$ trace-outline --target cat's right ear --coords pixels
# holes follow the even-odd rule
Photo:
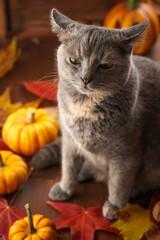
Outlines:
[[[52,9],[51,14],[51,22],[53,33],[54,31],[62,42],[63,40],[71,37],[75,34],[76,28],[76,24],[78,24],[77,22],[72,20],[59,12],[58,10],[54,9]]]

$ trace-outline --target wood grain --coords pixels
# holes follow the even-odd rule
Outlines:
[[[49,28],[50,26],[49,20],[51,8],[56,8],[64,14],[76,20],[80,20],[90,22],[97,22],[102,23],[105,16],[111,7],[119,1],[117,0],[108,1],[106,0],[93,0],[88,2],[85,0],[65,0],[67,1],[61,0],[38,0],[34,1],[30,0],[25,1],[13,0],[9,0],[10,6],[12,25],[12,31],[19,31],[23,29],[34,28],[38,27]]]
[[[6,7],[5,9],[6,4],[5,0],[0,0],[0,37],[5,37],[7,34],[7,24],[6,11]]]

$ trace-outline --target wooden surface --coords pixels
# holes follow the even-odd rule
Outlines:
[[[29,31],[18,35],[18,44],[22,50],[22,54],[19,60],[15,65],[14,69],[5,76],[4,78],[0,79],[0,95],[8,85],[14,86],[12,93],[12,100],[15,102],[21,100],[23,103],[36,98],[32,94],[28,93],[23,87],[20,87],[15,83],[23,81],[30,81],[37,80],[40,78],[53,71],[53,67],[55,66],[54,56],[56,51],[58,41],[56,37],[47,31]],[[24,205],[27,201],[32,209],[32,214],[40,213],[52,219],[58,216],[58,212],[46,204],[50,187],[56,182],[60,180],[61,175],[59,166],[41,170],[34,170],[34,171],[15,200],[13,204],[19,208],[24,209]],[[96,207],[101,207],[107,198],[107,187],[101,183],[97,183],[90,181],[91,182],[82,183],[77,185],[76,192],[72,198],[65,202],[78,204],[86,208],[93,206]],[[95,240],[120,240],[121,238],[109,233],[102,231],[97,231],[95,235]],[[147,56],[160,63],[160,37],[155,45]],[[140,195],[137,199],[131,201],[141,204],[143,207],[147,207],[150,197],[152,193]],[[59,236],[63,239],[67,240],[71,239],[69,232],[69,228],[65,230],[59,230]],[[13,194],[4,197],[10,200],[13,196]],[[52,103],[47,102],[48,105]]]
[[[23,1],[17,0],[9,0],[10,11],[12,24],[12,30],[17,32],[18,31],[24,29],[39,27],[50,28],[49,20],[50,12],[52,8],[56,8],[60,11],[67,15],[76,20],[89,21],[94,21],[103,22],[105,16],[112,6],[120,1],[117,0],[111,0],[113,1],[105,0],[94,0],[86,2],[86,0],[65,0],[67,1],[61,0],[38,0],[34,1],[30,0]]]
[[[5,0],[0,0],[0,37],[5,37],[7,33],[7,25],[6,10],[6,4]]]

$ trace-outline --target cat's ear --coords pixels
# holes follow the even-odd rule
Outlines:
[[[133,43],[133,42],[138,40],[136,39],[142,39],[140,38],[144,37],[146,28],[147,28],[149,21],[147,20],[139,24],[137,24],[131,27],[127,28],[121,29],[121,33],[122,41],[124,41],[126,43]]]
[[[67,38],[69,38],[74,35],[75,29],[76,24],[78,24],[77,22],[72,20],[59,12],[58,10],[54,9],[52,9],[51,14],[51,23],[53,32],[55,32],[61,41],[62,41]]]

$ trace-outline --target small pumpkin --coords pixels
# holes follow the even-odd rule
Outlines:
[[[46,144],[56,139],[58,132],[58,126],[56,121],[48,112],[41,108],[37,109],[29,107],[30,108],[22,108],[11,114],[7,119],[3,126],[2,131],[2,137],[4,141],[10,148],[10,149],[19,154],[20,154],[27,156],[32,156],[35,152],[41,148]]]
[[[138,0],[127,0],[126,2],[122,2],[113,7],[106,17],[104,22],[104,26],[107,28],[127,28],[139,23],[141,23],[147,19],[149,19],[149,24],[147,32],[142,44],[136,43],[135,44],[135,48],[133,52],[135,54],[145,54],[151,47],[155,42],[159,34],[159,22],[158,17],[155,11],[151,5],[143,2],[141,2]]]
[[[2,150],[1,152],[0,150],[0,195],[8,194],[13,192],[18,189],[25,180],[27,175],[27,169],[28,171],[27,165],[23,159],[19,156],[9,151]]]
[[[23,218],[25,219],[18,220],[12,225],[9,231],[9,240],[52,240],[56,240],[57,238],[56,232],[54,226],[54,222],[42,215],[38,214],[32,216],[30,208],[28,204],[25,205],[25,206],[28,217]]]

